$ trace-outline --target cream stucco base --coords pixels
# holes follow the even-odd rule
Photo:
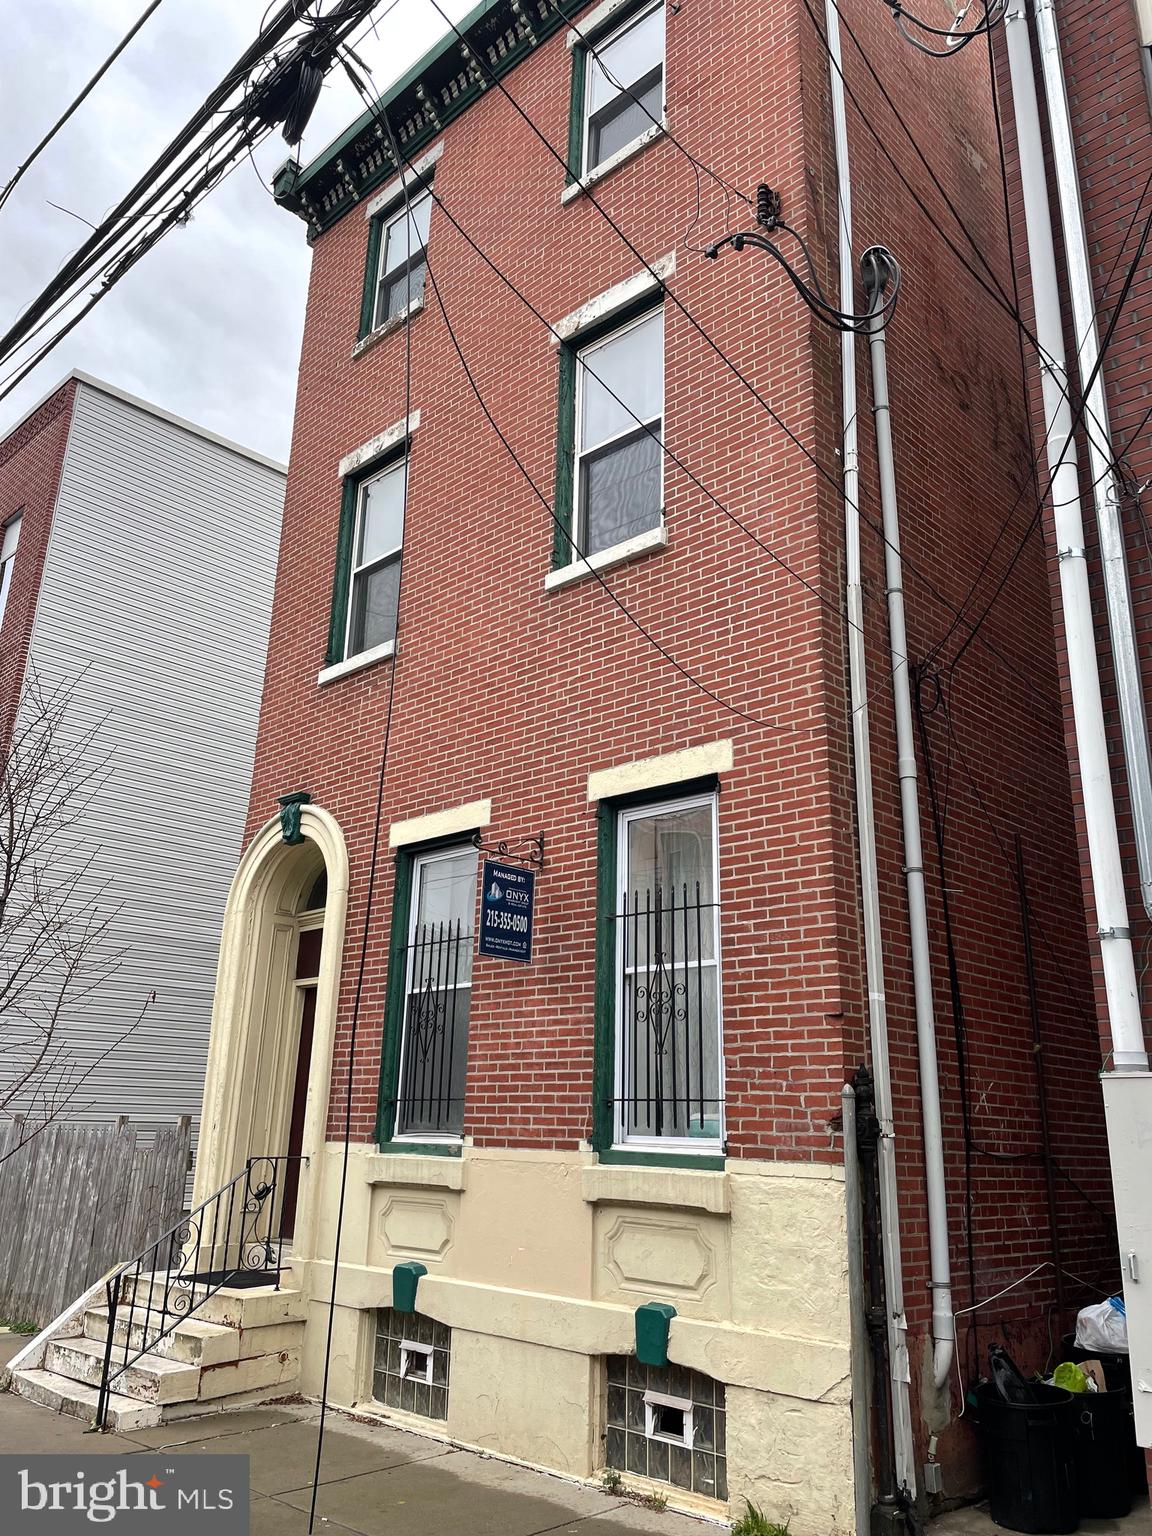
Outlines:
[[[603,1167],[592,1153],[465,1148],[461,1158],[390,1154],[355,1146],[350,1155],[329,1379],[330,1401],[348,1407],[371,1404],[375,1309],[391,1304],[393,1264],[417,1258],[429,1271],[419,1282],[418,1309],[453,1329],[448,1419],[439,1429],[455,1441],[583,1479],[603,1471],[604,1356],[635,1349],[635,1308],[649,1299],[673,1302],[669,1357],[726,1384],[729,1506],[738,1512],[749,1497],[796,1536],[847,1536],[854,1526],[845,1204],[841,1170],[807,1164],[729,1162],[725,1172]],[[342,1148],[329,1143],[317,1169],[318,1216],[311,1253],[296,1262],[311,1304],[302,1367],[304,1393],[319,1393],[323,1371]]]

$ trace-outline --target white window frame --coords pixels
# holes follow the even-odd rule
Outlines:
[[[594,39],[587,45],[584,66],[580,171],[581,178],[590,178],[600,167],[625,157],[637,142],[655,129],[663,128],[666,112],[667,84],[667,14],[665,0],[654,0],[651,4],[641,7],[612,31]],[[659,114],[643,126],[635,139],[592,164],[590,160],[591,148],[591,104],[593,71],[597,66],[597,56],[645,18],[657,10],[664,10],[664,44],[661,55],[661,98]],[[633,92],[635,86],[631,84],[618,90],[614,101]]]
[[[665,528],[665,454],[663,445],[666,423],[666,334],[662,328],[665,320],[663,304],[658,301],[627,322],[610,330],[583,346],[575,341],[576,368],[573,454],[572,533],[570,544],[575,559],[577,549],[588,551],[588,533],[584,516],[583,471],[585,460],[602,454],[606,448],[629,437],[639,437],[642,428],[650,428],[658,422],[659,428],[654,434],[659,452],[660,476],[660,501],[659,520],[653,527],[587,557],[594,561]],[[629,422],[621,431],[588,448],[582,448],[582,440],[585,358],[644,324],[659,312],[662,317],[661,373],[661,409],[659,415],[638,423],[629,413]],[[595,379],[599,378],[593,365],[590,371]]]
[[[2,624],[12,582],[16,555],[19,544],[20,534],[24,514],[22,509],[9,518],[0,528],[0,624]]]
[[[431,1385],[433,1381],[433,1346],[401,1338],[399,1374],[401,1378]],[[421,1363],[419,1369],[409,1369],[418,1359]]]
[[[402,563],[407,511],[407,476],[408,460],[406,455],[376,472],[368,474],[358,481],[356,488],[356,509],[353,524],[350,558],[344,648],[344,661],[350,661],[394,645],[398,619],[392,637],[375,647],[363,647],[352,650],[352,637],[356,609],[355,594],[357,577],[392,563]],[[403,475],[404,487],[400,543],[392,549],[366,563],[357,564],[357,551],[360,545],[367,491],[370,486],[395,473]]]
[[[403,221],[419,202],[426,200],[432,203],[431,182],[426,182],[410,189],[405,199],[393,214],[381,220],[374,286],[370,333],[392,322],[397,322],[423,304],[423,291],[393,314],[380,315],[381,287],[386,277],[393,282],[406,270],[410,272],[417,255],[426,262],[427,236],[417,251],[409,250],[403,262],[387,274],[384,265],[388,250],[389,231],[395,225]],[[429,232],[430,236],[432,210],[429,206]]]
[[[723,995],[723,956],[721,947],[718,794],[712,791],[677,799],[646,801],[617,812],[614,987],[614,1105],[613,1148],[617,1150],[665,1152],[680,1155],[713,1156],[723,1154],[726,1109]],[[624,1009],[625,1005],[624,964],[625,924],[618,918],[624,907],[627,885],[627,833],[631,821],[701,807],[710,807],[713,871],[713,942],[716,959],[717,1107],[718,1135],[714,1138],[628,1135],[625,1127],[624,1102],[625,1096]],[[666,1399],[677,1406],[680,1400]]]
[[[645,1435],[647,1439],[693,1450],[695,1429],[693,1403],[689,1400],[649,1390],[642,1395],[645,1408]],[[656,1407],[668,1407],[682,1411],[684,1416],[684,1434],[680,1437],[664,1434],[656,1429]]]
[[[415,1131],[402,1132],[399,1128],[400,1094],[403,1083],[407,1041],[408,1003],[411,995],[415,960],[415,941],[420,911],[420,877],[422,869],[427,865],[458,857],[463,853],[472,852],[474,856],[473,893],[475,898],[475,876],[480,856],[471,843],[461,843],[414,856],[412,866],[406,948],[404,988],[401,1006],[400,1028],[401,1034],[397,1068],[395,1120],[393,1131],[393,1141],[456,1146],[462,1144],[463,1133]],[[473,930],[470,936],[471,942],[475,943],[475,910],[473,910]],[[471,993],[473,982],[470,970],[467,988]]]

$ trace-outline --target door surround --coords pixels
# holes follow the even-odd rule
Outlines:
[[[317,1201],[324,1144],[348,894],[349,869],[345,839],[336,819],[321,807],[309,804],[300,807],[300,844],[285,844],[278,814],[260,829],[243,853],[230,890],[223,923],[193,1195],[194,1207],[208,1199],[242,1169],[247,1156],[285,1152],[291,1088],[283,1040],[296,1016],[295,947],[300,902],[322,867],[327,875],[327,894],[302,1147],[307,1163],[300,1169],[293,1252],[296,1258],[313,1257]],[[251,1144],[264,1127],[276,1127],[282,1119],[285,1147]]]

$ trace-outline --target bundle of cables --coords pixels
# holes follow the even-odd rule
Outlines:
[[[757,192],[757,229],[728,235],[705,248],[704,255],[715,261],[726,245],[738,252],[749,246],[762,251],[780,266],[797,292],[814,315],[831,329],[842,332],[867,330],[878,316],[883,329],[891,322],[898,301],[900,286],[899,270],[893,261],[890,283],[881,303],[873,310],[861,313],[841,311],[827,299],[815,268],[809,247],[801,234],[783,220],[780,194],[762,183]],[[782,232],[795,241],[803,256],[808,279],[800,275],[770,236]]]
[[[1008,6],[1008,0],[983,0],[982,13],[969,24],[969,17],[974,8],[975,0],[969,0],[957,5],[952,23],[947,27],[935,26],[905,8],[899,0],[881,0],[889,8],[901,34],[913,46],[930,57],[945,58],[957,53],[975,38],[988,33],[1003,20]],[[924,39],[939,40],[931,43]]]

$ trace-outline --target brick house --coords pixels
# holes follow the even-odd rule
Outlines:
[[[702,247],[753,219],[725,187],[771,183],[833,292],[838,207],[825,15],[801,6],[607,1],[563,19],[549,0],[488,0],[307,168],[286,167],[277,196],[307,222],[314,258],[247,844],[226,913],[197,1190],[206,1199],[253,1154],[304,1153],[292,1242],[293,1274],[308,1306],[300,1389],[320,1391],[339,1210],[343,1209],[329,1395],[579,1478],[610,1468],[715,1513],[751,1498],[800,1536],[852,1531],[870,1476],[842,1086],[870,1055],[847,669],[839,339],[803,306],[783,272],[749,251],[709,261]],[[932,63],[902,46],[882,6],[844,6],[856,253],[879,241],[898,254],[905,283],[888,344],[922,780],[931,784],[944,868],[924,809],[957,1351],[954,1380],[970,1383],[992,1338],[1039,1366],[1074,1305],[1117,1280],[1091,974],[1079,903],[1076,842],[1045,561],[1035,545],[1021,554],[1013,596],[975,634],[955,617],[1032,460],[1015,327],[956,261],[913,137],[1007,282],[1008,258],[987,61],[968,49],[938,92]],[[937,1460],[949,1496],[975,1489],[973,1442],[953,1380],[934,1386],[923,1141],[873,439],[862,431],[864,611],[906,1323],[890,1373],[912,1424],[903,1480]],[[475,951],[482,913],[506,913],[505,939],[525,936],[487,858],[536,878],[530,963]],[[1056,1315],[1053,1226],[1068,1270]],[[1025,937],[1043,1050],[1039,1086]],[[968,1310],[1047,1264],[990,1309]],[[944,892],[957,964],[949,989]],[[860,358],[860,418],[872,403]]]

